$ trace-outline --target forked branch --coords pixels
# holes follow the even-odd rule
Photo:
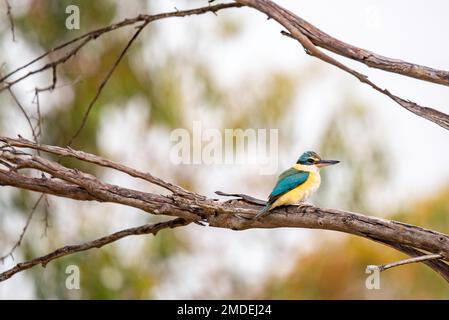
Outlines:
[[[338,231],[366,238],[385,244],[411,256],[421,256],[427,253],[440,255],[439,260],[424,260],[423,262],[440,274],[449,282],[449,266],[443,261],[449,261],[449,235],[400,222],[377,218],[340,210],[312,207],[301,207],[289,206],[274,210],[273,213],[259,220],[252,219],[265,202],[245,195],[231,194],[239,199],[220,201],[195,194],[143,172],[116,163],[95,155],[67,148],[38,144],[22,138],[14,139],[0,136],[0,165],[0,184],[78,200],[89,201],[110,202],[138,208],[147,213],[178,217],[187,222],[205,223],[212,227],[226,228],[233,230],[244,230],[254,228],[279,228],[283,227],[321,229]],[[71,169],[49,159],[27,152],[26,149],[32,149],[61,156],[65,156],[123,172],[135,177],[141,178],[150,183],[168,187],[172,194],[164,195],[144,192],[103,182],[99,178],[76,169]],[[50,178],[36,178],[24,168],[46,173]],[[220,195],[227,195],[221,191]]]
[[[0,274],[0,282],[4,281],[10,278],[15,274],[19,272],[24,271],[40,264],[44,267],[51,261],[62,257],[95,248],[99,248],[128,236],[135,235],[153,234],[155,236],[160,230],[168,228],[175,228],[181,226],[185,226],[191,222],[178,218],[166,222],[162,222],[154,224],[147,224],[137,227],[122,230],[100,238],[78,245],[68,245],[60,248],[46,255],[27,261],[19,263],[12,268]]]

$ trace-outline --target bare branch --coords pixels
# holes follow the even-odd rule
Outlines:
[[[6,170],[0,169],[0,186],[11,186],[22,189],[27,190],[45,193],[51,195],[73,199],[75,200],[88,201],[100,200],[96,199],[87,193],[87,191],[75,185],[62,182],[55,179],[41,178],[33,178],[22,175],[12,170]]]
[[[135,33],[131,38],[107,74],[105,78],[101,83],[97,90],[95,95],[89,104],[84,114],[80,125],[74,135],[70,139],[67,145],[71,146],[73,142],[79,135],[84,127],[86,123],[91,110],[98,99],[102,91],[107,83],[120,62],[132,44],[137,38],[141,31],[147,26],[149,22],[145,21],[142,25],[140,25]]]
[[[45,194],[41,194],[41,195],[35,203],[30,211],[28,215],[24,226],[21,233],[20,234],[18,239],[16,242],[8,252],[0,258],[0,262],[4,262],[5,259],[9,257],[13,258],[13,254],[14,252],[21,244],[26,232],[27,231],[33,216],[38,206],[42,199],[46,196]]]
[[[99,248],[128,236],[135,235],[152,234],[155,236],[160,230],[168,228],[174,228],[187,225],[190,222],[180,218],[177,218],[169,221],[153,224],[147,224],[137,227],[122,230],[95,240],[77,245],[70,245],[62,247],[46,255],[30,260],[18,264],[12,268],[1,273],[0,274],[0,282],[7,280],[17,273],[31,268],[39,264],[45,267],[50,261],[69,255],[95,248]]]
[[[381,88],[369,80],[367,76],[352,69],[319,50],[304,30],[300,18],[269,0],[235,0],[239,3],[250,6],[274,19],[286,28],[290,33],[282,33],[299,41],[306,51],[306,53],[335,66],[345,71],[354,76],[363,83],[367,84],[377,91],[385,95],[407,110],[412,112],[417,115],[433,122],[444,128],[449,130],[449,115],[429,107],[422,106],[414,102],[404,99],[392,94],[386,89]],[[399,70],[404,70],[408,68],[393,67],[386,71]],[[445,82],[449,85],[449,72]],[[344,54],[335,49],[334,52]],[[332,42],[335,47],[336,42]],[[417,73],[407,73],[417,75]],[[423,70],[420,74],[425,73]],[[423,75],[421,78],[426,79]],[[319,35],[315,34],[316,38]],[[420,67],[415,65],[416,68]],[[315,28],[313,30],[319,30]],[[339,43],[341,46],[343,43]]]
[[[36,144],[38,141],[38,139],[33,125],[29,116],[24,108],[11,88],[8,88],[8,90],[15,103],[20,110],[24,116],[27,122],[32,134],[33,138]]]
[[[108,202],[131,206],[153,214],[175,216],[194,222],[207,222],[209,226],[237,230],[244,230],[254,228],[278,228],[282,227],[320,229],[338,231],[362,237],[383,243],[411,256],[423,255],[422,251],[441,255],[441,260],[449,261],[449,235],[400,222],[377,218],[340,210],[321,208],[312,206],[304,207],[289,206],[277,209],[263,219],[255,220],[251,219],[261,208],[264,202],[249,196],[244,196],[247,201],[236,199],[223,202],[203,197],[189,197],[182,194],[162,195],[144,192],[106,183],[94,176],[75,169],[67,168],[56,162],[35,155],[27,154],[19,149],[24,148],[31,148],[56,154],[72,156],[80,160],[98,164],[121,171],[122,167],[107,160],[71,149],[41,145],[22,139],[0,138],[0,160],[10,165],[6,170],[0,169],[0,185],[8,185],[30,190],[78,200]],[[441,274],[449,283],[449,267],[443,261],[422,261]],[[24,168],[49,173],[53,178],[32,178],[20,173]],[[125,168],[127,172],[134,172]],[[242,196],[237,194],[231,196]]]
[[[405,259],[398,261],[382,265],[372,265],[368,266],[369,269],[374,270],[384,271],[388,269],[407,264],[409,264],[427,261],[432,260],[437,260],[442,258],[443,257],[439,254],[427,254],[429,255],[424,255],[416,257]]]
[[[10,82],[5,81],[9,76],[13,74],[17,71],[22,69],[23,67],[19,68],[5,76],[0,80],[0,83],[5,82],[6,84],[0,88],[0,94],[4,90],[11,88],[12,86],[29,77],[33,75],[44,71],[48,69],[52,69],[55,70],[56,66],[64,63],[77,54],[79,50],[87,44],[91,39],[89,37],[84,39],[81,43],[68,52],[60,58],[52,62],[46,64],[40,68],[30,71],[24,75]]]
[[[449,72],[384,57],[347,44],[328,35],[297,16],[268,0],[237,0],[233,3],[222,4],[181,11],[176,8],[173,12],[151,15],[140,15],[82,35],[48,51],[25,65],[10,72],[0,79],[3,84],[0,91],[8,90],[27,119],[32,131],[34,142],[22,138],[14,139],[0,136],[0,164],[7,169],[0,169],[0,184],[62,197],[86,201],[110,202],[138,208],[148,213],[180,217],[168,222],[128,229],[84,244],[64,247],[44,256],[22,263],[0,274],[0,281],[6,280],[16,273],[40,264],[44,266],[50,261],[66,255],[102,246],[132,234],[154,233],[163,228],[185,225],[191,222],[235,230],[244,230],[252,228],[271,228],[286,227],[334,230],[367,238],[392,247],[413,257],[390,264],[378,266],[382,270],[409,263],[423,262],[437,272],[449,283],[449,266],[443,261],[449,261],[449,235],[415,226],[345,211],[313,207],[282,207],[260,220],[251,219],[266,202],[247,195],[217,192],[218,195],[238,197],[238,199],[222,202],[199,195],[151,175],[95,155],[67,148],[39,144],[37,138],[41,131],[41,119],[38,92],[54,90],[57,82],[57,67],[76,55],[89,42],[109,32],[123,27],[141,23],[105,77],[88,106],[79,127],[68,143],[69,147],[84,128],[90,113],[102,91],[122,59],[139,34],[150,22],[165,18],[201,14],[235,7],[250,6],[274,19],[287,29],[283,34],[298,40],[308,54],[339,68],[393,100],[404,108],[449,130],[449,116],[437,110],[422,106],[393,94],[370,81],[366,75],[350,68],[318,49],[320,47],[376,68],[435,83],[449,85]],[[99,178],[76,169],[68,168],[57,162],[41,157],[40,151],[48,152],[62,157],[66,156],[116,170],[147,181],[171,191],[171,195],[161,195],[134,190],[103,182]],[[24,79],[49,69],[53,70],[53,80],[51,85],[42,89],[35,89],[38,112],[37,135],[28,115],[10,88]],[[59,58],[7,82],[12,76],[50,55],[50,54],[74,46]],[[34,208],[19,238],[17,247],[21,242],[33,214]],[[51,175],[38,178],[29,175],[38,171]],[[24,147],[36,150],[38,155],[23,152]],[[8,16],[12,20],[9,3],[5,0],[8,8]],[[14,27],[11,20],[11,26],[14,38]]]
[[[39,93],[47,91],[51,91],[55,89],[57,82],[57,64],[55,64],[52,68],[52,83],[49,85],[45,87],[41,88],[36,87],[35,90],[35,96],[38,96]]]
[[[4,82],[12,76],[22,70],[50,55],[76,43],[81,41],[81,43],[76,46],[71,50],[67,52],[64,56],[57,60],[46,64],[40,68],[31,71],[13,81],[7,83],[7,84],[0,88],[0,92],[30,76],[55,67],[55,66],[63,63],[72,57],[83,47],[89,42],[98,38],[105,34],[115,30],[141,22],[150,23],[162,19],[173,17],[183,17],[203,14],[209,12],[215,13],[223,9],[240,7],[243,5],[236,3],[228,3],[224,4],[219,4],[211,6],[207,6],[194,9],[169,12],[159,14],[151,15],[142,14],[131,19],[126,19],[117,23],[98,29],[92,31],[82,35],[51,49],[24,65],[8,73],[0,79],[0,83]]]
[[[409,256],[413,257],[417,257],[422,256],[427,254],[422,251],[416,249],[411,246],[408,246],[394,242],[391,242],[383,240],[381,241],[377,239],[371,237],[372,240],[382,244],[386,245],[399,251]],[[432,269],[445,279],[445,281],[449,283],[449,265],[442,260],[426,260],[421,262],[423,263]]]
[[[41,136],[42,132],[43,119],[42,117],[40,105],[40,101],[39,96],[40,92],[37,87],[35,90],[35,94],[32,103],[37,105],[36,106],[37,122],[35,127],[34,130],[36,131],[36,135],[37,137]]]
[[[241,199],[249,203],[260,205],[266,205],[267,202],[263,200],[255,198],[251,196],[245,194],[235,193],[226,193],[221,191],[217,191],[215,192],[217,195],[231,197],[236,197]]]
[[[37,144],[24,138],[14,139],[6,137],[0,137],[0,141],[4,142],[7,145],[12,147],[27,148],[38,150],[61,156],[74,158],[104,167],[108,167],[122,172],[134,177],[142,179],[148,182],[164,188],[176,194],[184,196],[188,198],[198,198],[205,199],[205,197],[198,195],[183,188],[170,183],[154,176],[149,173],[145,173],[121,164],[106,159],[99,156],[84,152],[75,150],[71,148],[64,148],[42,144]]]
[[[412,247],[397,243],[383,240],[376,239],[373,237],[367,237],[372,240],[377,242],[391,247],[410,256],[415,257],[420,257],[426,254]],[[449,283],[449,266],[445,263],[443,261],[427,259],[424,259],[422,262],[427,265],[438,273]],[[217,191],[215,193],[222,196],[227,196],[236,197],[241,199],[248,203],[262,205],[266,205],[266,201],[249,196],[245,194],[232,193],[228,193]]]
[[[260,11],[267,13],[265,10],[270,10],[273,14],[278,12],[291,21],[294,26],[312,41],[315,46],[321,47],[337,54],[357,61],[371,67],[426,81],[449,86],[449,71],[437,69],[383,56],[368,50],[357,47],[337,39],[324,32],[300,17],[289,11],[268,0],[238,0],[235,1],[253,7]],[[269,15],[270,19],[275,17]]]
[[[23,66],[11,72],[2,78],[0,82],[5,82],[10,76],[40,60],[51,53],[82,40],[80,44],[56,61],[48,63],[41,68],[33,70],[0,88],[0,92],[30,76],[50,68],[54,68],[59,64],[63,63],[73,56],[85,45],[90,41],[110,31],[142,21],[146,24],[156,20],[171,17],[182,17],[195,14],[202,14],[208,12],[216,13],[218,10],[248,5],[266,14],[277,21],[289,30],[291,36],[301,42],[306,52],[345,71],[356,77],[362,82],[369,85],[375,90],[387,96],[405,109],[437,124],[445,129],[449,129],[449,115],[435,109],[421,105],[395,95],[373,83],[364,75],[346,66],[320,51],[316,46],[320,46],[343,56],[351,58],[370,66],[431,82],[449,85],[449,72],[435,69],[381,56],[366,50],[355,47],[333,38],[287,10],[268,0],[237,0],[236,3],[222,4],[183,11],[177,10],[171,12],[154,15],[140,15],[132,19],[127,19],[118,23],[87,33],[63,44],[47,52]],[[91,106],[89,106],[81,125],[75,136],[79,134],[87,119]],[[101,85],[97,95],[101,92]],[[91,104],[95,103],[96,97]]]

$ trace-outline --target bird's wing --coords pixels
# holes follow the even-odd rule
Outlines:
[[[277,200],[281,196],[289,191],[291,191],[305,182],[306,182],[309,176],[309,172],[305,171],[301,171],[294,168],[290,168],[282,173],[279,177],[276,185],[271,193],[269,197],[269,202],[270,204]]]

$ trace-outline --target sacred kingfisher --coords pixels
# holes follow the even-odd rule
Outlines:
[[[255,216],[255,219],[267,215],[274,208],[284,205],[291,205],[300,203],[304,201],[313,193],[317,190],[320,185],[321,181],[319,170],[322,167],[339,163],[341,161],[333,160],[324,160],[316,153],[312,151],[307,151],[301,155],[295,165],[281,174],[278,179],[276,185],[269,196],[268,204]]]

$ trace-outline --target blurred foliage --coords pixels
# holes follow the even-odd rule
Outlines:
[[[379,290],[368,290],[365,286],[366,279],[369,274],[364,273],[367,265],[388,263],[406,258],[403,254],[399,253],[395,250],[368,240],[353,236],[346,236],[338,241],[324,240],[317,244],[313,251],[300,256],[291,271],[282,278],[275,277],[270,280],[259,298],[274,299],[448,299],[449,295],[446,282],[435,272],[423,264],[413,264],[398,267],[382,272]],[[431,198],[415,203],[405,212],[400,212],[388,218],[400,221],[404,221],[447,233],[449,232],[448,218],[449,214],[449,186],[444,190]]]
[[[249,76],[230,87],[222,87],[205,61],[199,45],[191,50],[172,52],[157,43],[159,29],[152,25],[143,32],[121,61],[91,112],[85,127],[73,144],[74,148],[101,154],[98,137],[101,121],[109,111],[123,109],[128,102],[138,99],[148,111],[145,115],[146,131],[162,128],[167,132],[172,128],[189,127],[193,116],[212,116],[218,122],[215,127],[228,128],[280,128],[280,146],[291,146],[295,123],[290,114],[303,82],[318,74],[313,70],[301,70],[301,78],[295,75],[299,72],[263,71],[264,76]],[[103,248],[66,257],[50,263],[45,270],[37,267],[29,271],[38,298],[87,298],[108,299],[153,297],[155,288],[168,276],[168,263],[179,253],[190,249],[189,242],[181,231],[164,230],[154,238],[148,235],[143,246],[137,249],[137,258],[127,262],[123,258],[123,249],[117,243]],[[366,127],[371,127],[371,115],[362,104],[349,97],[331,116],[320,139],[322,154],[331,154],[342,161],[340,176],[327,176],[329,171],[323,170],[323,185],[319,197],[320,202],[331,203],[337,198],[341,208],[364,211],[369,208],[370,194],[375,187],[385,181],[389,174],[382,142],[373,132],[366,132]],[[323,243],[315,253],[300,257],[293,271],[284,278],[271,279],[260,297],[273,298],[349,298],[378,297],[364,289],[364,265],[390,261],[400,257],[394,251],[368,241],[350,238],[336,243]],[[45,114],[42,142],[65,146],[81,123],[84,113],[102,81],[120,54],[135,29],[131,27],[118,30],[92,41],[73,58],[58,68],[58,86],[53,94],[63,93]],[[33,49],[37,55],[80,34],[117,21],[120,8],[117,1],[50,1],[30,0],[29,10],[15,20],[20,39]],[[444,297],[440,280],[428,268],[418,265],[385,272],[385,297],[431,297]],[[36,242],[36,233],[28,234],[20,251],[26,258],[34,257],[60,246],[63,241],[64,228],[75,229],[78,242],[110,229],[90,219],[58,229],[52,227],[48,237]],[[447,205],[441,197],[413,207],[413,211],[398,215],[398,219],[438,229],[448,225]],[[242,32],[242,23],[234,18],[217,19],[218,27],[212,35],[219,41],[230,41]],[[12,207],[23,217],[29,212],[35,198],[25,191],[15,190],[8,204],[0,203],[2,208]],[[82,275],[82,291],[68,291],[64,285],[66,277],[65,268],[69,264],[79,265]],[[229,279],[230,284],[236,291],[229,293],[233,297],[242,297],[241,292],[250,292],[241,282],[241,275],[231,270],[221,270],[216,274],[217,280]],[[82,29],[77,31],[70,31],[63,27],[66,17],[65,8],[69,3],[80,6]],[[182,171],[172,181],[190,189],[195,187],[195,175],[186,170],[174,169]],[[70,159],[63,159],[62,164],[101,175],[102,170]],[[145,1],[129,1],[141,12],[153,12]],[[164,50],[161,58],[148,64],[144,54]],[[153,170],[157,173],[165,163],[155,164]],[[52,221],[59,218],[50,205]],[[43,213],[41,206],[36,214],[41,217]],[[208,290],[216,290],[214,281]],[[336,194],[334,183],[339,186]],[[0,221],[5,217],[0,212]]]

